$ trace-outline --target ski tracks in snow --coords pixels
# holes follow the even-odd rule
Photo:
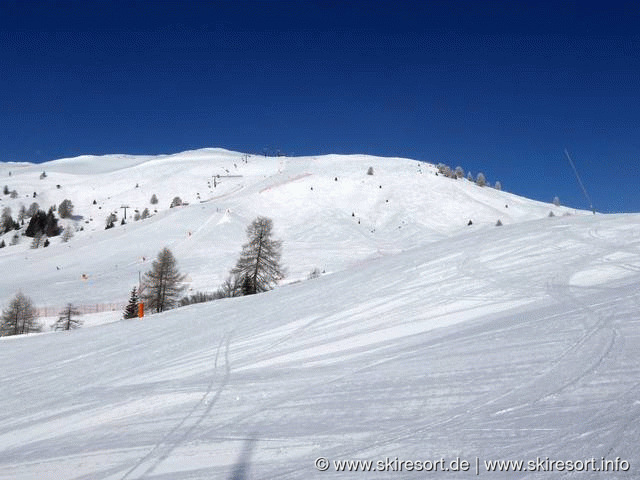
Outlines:
[[[229,349],[231,334],[226,334],[220,341],[217,348],[214,365],[214,370],[206,391],[199,400],[176,426],[171,429],[162,439],[155,444],[149,452],[140,459],[121,476],[119,480],[141,479],[152,473],[162,462],[168,458],[175,449],[189,439],[195,430],[210,414],[212,409],[220,397],[229,380],[230,374]],[[221,362],[225,363],[223,367],[218,367]],[[222,374],[222,378],[218,382],[218,379]],[[219,373],[222,368],[223,372]],[[218,384],[217,388],[213,387]]]

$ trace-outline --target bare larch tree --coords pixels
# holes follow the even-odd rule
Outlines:
[[[282,242],[272,239],[272,233],[273,223],[271,219],[259,216],[247,227],[247,234],[249,241],[243,246],[241,255],[236,265],[231,271],[231,275],[241,279],[242,293],[246,295],[262,292],[272,289],[284,276],[284,271],[280,264],[282,246]]]
[[[18,292],[9,304],[2,314],[2,322],[0,325],[0,335],[7,336],[25,334],[32,332],[37,332],[41,330],[41,326],[37,321],[37,314],[30,298],[25,295],[21,292]]]
[[[82,325],[83,321],[75,317],[77,317],[81,315],[80,311],[76,308],[69,302],[64,309],[64,310],[59,313],[59,317],[53,327],[55,331],[62,330],[68,331],[69,330],[78,328]]]
[[[159,312],[173,308],[178,302],[182,293],[186,287],[181,284],[185,278],[178,270],[176,260],[171,251],[165,246],[158,255],[157,260],[153,261],[151,270],[145,273],[143,281],[144,289],[143,298],[146,308]]]

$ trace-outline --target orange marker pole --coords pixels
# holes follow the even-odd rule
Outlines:
[[[138,305],[138,317],[140,318],[144,317],[144,303],[142,302],[141,301]]]

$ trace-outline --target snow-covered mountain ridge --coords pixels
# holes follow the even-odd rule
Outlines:
[[[110,155],[99,157],[85,156],[33,165],[0,164],[0,173],[10,190],[17,190],[18,198],[2,197],[1,207],[10,206],[15,217],[21,205],[28,207],[35,200],[44,210],[68,198],[74,203],[76,220],[62,222],[82,228],[68,244],[55,237],[47,249],[30,250],[30,239],[23,237],[19,244],[0,250],[0,260],[12,275],[0,281],[0,298],[3,303],[20,288],[39,304],[125,302],[129,291],[161,248],[168,245],[177,257],[181,270],[189,275],[191,290],[213,291],[220,284],[237,257],[247,224],[259,214],[273,218],[277,235],[284,241],[284,262],[289,271],[288,282],[303,279],[314,267],[331,273],[366,260],[418,247],[448,236],[494,226],[499,219],[504,225],[545,218],[551,210],[557,215],[575,211],[475,185],[465,179],[455,180],[437,176],[435,166],[410,160],[359,155],[286,158],[253,156],[219,149],[204,149],[171,155],[151,156]],[[106,217],[114,211],[122,220],[125,205],[128,224],[104,231]],[[141,212],[147,207],[154,216],[139,222],[132,221],[135,211]],[[169,209],[170,203],[177,196],[190,205]],[[149,202],[154,193],[160,201],[156,206]],[[3,237],[10,246],[12,232]],[[368,167],[373,167],[374,175],[367,175]]]

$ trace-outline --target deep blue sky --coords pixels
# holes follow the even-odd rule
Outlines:
[[[127,153],[138,154],[172,153],[188,149],[217,146],[245,152],[280,151],[288,154],[361,153],[406,157],[461,166],[475,173],[482,170],[490,181],[500,180],[506,190],[548,202],[557,194],[565,204],[588,208],[562,150],[568,147],[599,212],[640,211],[640,7],[638,3],[588,2],[360,2],[247,2],[1,1],[0,6],[0,161],[42,161],[83,154]]]

